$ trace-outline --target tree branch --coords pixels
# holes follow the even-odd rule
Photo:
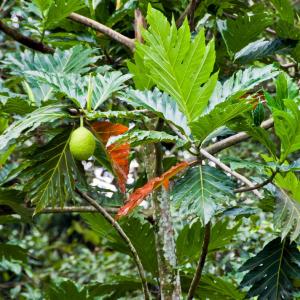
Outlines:
[[[187,298],[188,300],[192,300],[201,279],[203,269],[208,251],[208,248],[210,240],[211,222],[208,222],[205,226],[204,238],[202,246],[202,252],[200,257],[198,263],[194,276],[189,289]]]
[[[250,137],[247,133],[243,132],[242,132],[240,133],[239,133],[224,139],[209,146],[205,148],[206,151],[211,154],[215,154],[227,148],[246,140]],[[261,124],[261,128],[267,129],[272,128],[274,124],[273,119],[269,119],[265,121]]]
[[[22,34],[17,30],[8,26],[3,22],[0,19],[0,30],[2,31],[16,41],[34,50],[44,53],[54,53],[54,49],[40,42],[33,39]]]
[[[82,24],[106,35],[118,42],[126,46],[132,51],[134,50],[135,46],[135,40],[129,38],[110,28],[96,21],[76,13],[71,13],[68,18],[74,21]]]
[[[272,182],[275,177],[277,173],[275,172],[273,172],[273,173],[268,179],[263,182],[252,187],[248,186],[250,187],[242,187],[234,190],[235,193],[239,193],[244,192],[251,191],[259,189]]]
[[[147,283],[145,272],[142,264],[138,254],[134,246],[129,238],[122,228],[115,219],[110,216],[110,215],[101,205],[88,195],[86,193],[82,192],[78,189],[76,189],[76,192],[92,206],[107,220],[118,233],[120,236],[124,241],[126,243],[130,250],[134,260],[137,266],[141,280],[144,294],[144,299],[146,300],[150,300],[151,298],[148,288]]]
[[[68,206],[61,208],[62,207],[46,208],[42,209],[41,211],[36,214],[40,214],[57,213],[73,213],[77,212],[82,213],[86,212],[91,213],[98,212],[98,210],[90,206],[77,206],[79,207],[73,206]],[[106,207],[105,210],[109,213],[117,213],[117,212],[119,208],[110,207]]]
[[[200,0],[191,0],[190,2],[184,11],[177,20],[176,22],[176,26],[179,27],[181,26],[186,16],[192,16],[193,18],[194,12],[200,3]]]
[[[227,165],[223,163],[218,159],[209,153],[205,150],[204,149],[200,149],[200,151],[201,155],[202,155],[214,163],[219,167],[226,172],[230,174],[244,183],[248,186],[251,187],[251,191],[257,196],[260,198],[262,198],[262,196],[260,192],[253,188],[256,186],[248,179],[244,176],[240,174],[235,171],[231,170]]]

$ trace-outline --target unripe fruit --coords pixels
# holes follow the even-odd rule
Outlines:
[[[86,160],[91,156],[93,155],[95,148],[95,140],[93,134],[87,129],[83,127],[78,128],[72,132],[69,147],[70,145],[70,150],[73,156],[78,160]]]

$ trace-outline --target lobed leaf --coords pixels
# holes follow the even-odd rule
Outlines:
[[[249,286],[251,287],[247,294],[248,297],[253,297],[258,296],[258,300],[290,299],[293,286],[292,279],[300,279],[300,264],[299,266],[300,254],[295,242],[291,243],[288,239],[281,240],[279,237],[270,242],[255,256],[247,261],[240,269],[240,271],[249,271],[244,277],[241,283],[241,287]]]
[[[22,135],[24,137],[37,128],[42,124],[48,123],[52,123],[60,119],[65,119],[69,117],[65,110],[65,105],[59,104],[55,105],[48,105],[37,109],[31,113],[27,115],[21,119],[14,122],[8,127],[0,137],[0,153],[6,149],[13,143]]]
[[[212,93],[217,79],[217,73],[211,76],[210,75],[213,70],[215,59],[214,43],[212,40],[206,47],[205,42],[204,30],[200,31],[196,37],[191,41],[191,36],[189,26],[187,21],[184,22],[180,29],[177,29],[174,19],[170,24],[162,13],[154,9],[149,6],[147,17],[149,25],[148,31],[144,31],[143,36],[146,44],[136,44],[137,55],[146,67],[148,76],[160,89],[172,96],[189,121],[193,120],[201,114],[205,108]],[[139,66],[139,60],[135,63]]]
[[[172,193],[175,207],[180,210],[181,215],[186,218],[190,216],[198,216],[203,224],[207,224],[214,214],[219,203],[224,203],[227,198],[232,196],[234,185],[231,179],[221,171],[215,168],[208,166],[198,166],[190,169],[175,183]]]

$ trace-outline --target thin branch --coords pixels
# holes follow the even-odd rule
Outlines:
[[[189,289],[187,298],[188,300],[192,300],[193,298],[202,276],[203,269],[208,251],[209,242],[210,242],[211,222],[208,222],[205,226],[204,238],[202,246],[202,250],[194,276]]]
[[[260,198],[262,198],[262,196],[260,192],[253,188],[256,186],[248,179],[244,176],[240,174],[235,171],[231,170],[227,165],[223,163],[218,159],[209,153],[205,150],[204,149],[200,149],[200,153],[205,157],[216,164],[219,167],[226,172],[230,174],[244,183],[248,186],[252,188],[251,190],[254,194]]]
[[[148,288],[147,283],[145,272],[142,264],[138,254],[134,246],[129,238],[122,228],[115,219],[110,216],[110,215],[101,205],[88,195],[86,193],[82,192],[78,189],[76,189],[76,192],[99,212],[112,226],[118,233],[120,236],[124,241],[126,243],[130,250],[134,260],[137,266],[141,280],[144,294],[144,299],[146,300],[150,300],[151,298]]]
[[[134,50],[135,46],[135,40],[129,38],[110,28],[96,21],[76,13],[71,13],[68,18],[74,21],[82,24],[106,35],[120,43],[126,46],[132,51]]]
[[[42,43],[33,39],[22,34],[17,30],[8,26],[3,22],[0,19],[0,31],[2,31],[16,41],[34,50],[44,53],[54,53],[54,49],[49,46]]]
[[[186,17],[187,16],[192,16],[193,18],[194,12],[200,3],[200,0],[191,0],[190,2],[184,11],[177,20],[176,22],[176,26],[179,27],[183,24],[184,20]]]
[[[250,191],[259,189],[272,182],[275,177],[277,173],[275,172],[273,172],[273,173],[268,179],[263,182],[252,187],[242,187],[234,190],[235,193],[238,193]]]
[[[85,213],[85,212],[89,213],[93,213],[98,212],[98,210],[90,206],[77,206],[79,207],[73,206],[68,206],[61,208],[62,207],[46,208],[42,209],[41,211],[36,214],[40,214],[57,213]],[[109,213],[117,213],[119,208],[113,207],[105,207],[105,210]]]
[[[250,137],[247,133],[243,132],[242,132],[240,133],[239,133],[224,139],[209,146],[205,148],[206,151],[211,154],[215,154],[227,148],[246,140]],[[273,119],[269,119],[265,121],[261,124],[261,128],[267,129],[272,128],[274,124]]]

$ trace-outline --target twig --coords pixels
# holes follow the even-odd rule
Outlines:
[[[251,190],[254,194],[260,198],[262,198],[262,196],[260,192],[253,188],[256,186],[248,179],[244,176],[240,174],[235,171],[231,170],[228,166],[223,163],[218,159],[209,153],[205,150],[204,149],[200,149],[200,153],[205,157],[216,164],[219,167],[226,172],[230,174],[241,181],[247,185],[252,188]]]
[[[34,50],[44,53],[54,53],[54,49],[40,42],[33,39],[22,34],[17,30],[8,26],[3,22],[0,19],[0,30],[18,42]]]
[[[76,13],[71,13],[68,18],[74,21],[82,24],[106,35],[124,45],[128,47],[129,49],[133,51],[135,47],[135,40],[129,38],[110,28],[96,21]]]
[[[231,146],[239,143],[246,140],[250,137],[247,133],[243,132],[236,134],[220,141],[213,144],[205,148],[206,151],[211,154],[215,154]],[[262,128],[267,129],[272,128],[274,124],[273,119],[269,119],[265,121],[261,124],[261,126]]]
[[[144,299],[146,300],[150,300],[151,298],[148,288],[147,283],[145,272],[142,264],[138,254],[130,239],[118,223],[118,222],[113,219],[110,215],[101,205],[88,195],[86,193],[82,192],[78,189],[76,189],[76,192],[84,199],[94,207],[112,226],[118,233],[120,236],[124,241],[126,243],[130,250],[134,260],[137,266],[141,280],[144,294]]]
[[[79,207],[73,206],[68,206],[61,208],[62,207],[46,208],[42,209],[41,211],[36,214],[40,214],[57,213],[72,213],[77,212],[82,213],[87,212],[91,213],[98,212],[97,209],[94,208],[89,206],[77,206]],[[117,213],[117,212],[119,208],[110,207],[106,207],[105,210],[109,213]]]
[[[179,27],[181,26],[186,16],[190,16],[194,14],[194,12],[200,3],[200,0],[191,0],[190,2],[184,11],[177,20],[176,22],[176,26]]]
[[[143,43],[142,32],[142,28],[146,28],[146,23],[145,18],[144,18],[140,9],[135,9],[134,16],[135,16],[134,23],[135,34],[135,38],[138,42]]]
[[[259,189],[272,182],[276,175],[276,172],[273,172],[273,173],[268,179],[263,182],[252,187],[242,187],[234,190],[235,193],[238,193],[250,191]]]
[[[204,238],[202,246],[202,252],[200,257],[198,263],[194,276],[189,289],[187,298],[188,300],[192,300],[194,296],[196,290],[198,286],[201,279],[203,269],[208,251],[208,248],[210,240],[211,222],[208,222],[205,226]]]

